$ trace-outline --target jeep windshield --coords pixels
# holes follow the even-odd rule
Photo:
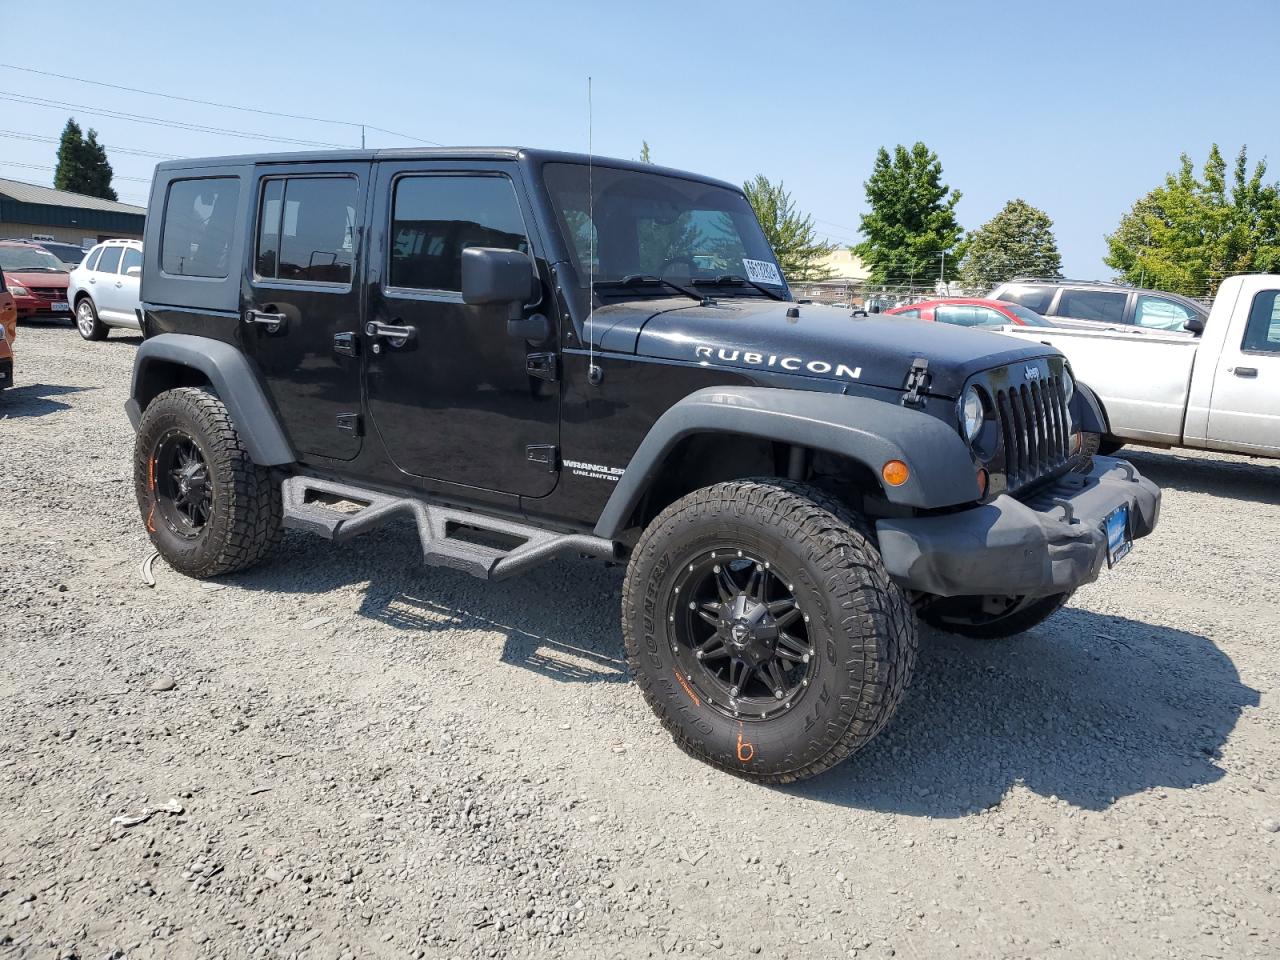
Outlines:
[[[746,198],[733,190],[676,176],[597,166],[589,170],[586,164],[551,163],[544,166],[544,176],[559,226],[583,289],[593,274],[597,292],[629,296],[671,296],[674,290],[696,286],[699,291],[724,296],[789,298],[789,293],[767,241]]]

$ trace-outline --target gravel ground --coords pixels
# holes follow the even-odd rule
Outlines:
[[[126,398],[136,337],[86,344],[69,328],[24,326],[17,341],[17,387],[0,394],[0,955],[19,957],[643,957],[671,954],[723,957],[1275,957],[1280,954],[1280,806],[1276,572],[1280,567],[1280,464],[1138,450],[1131,459],[1166,488],[1162,526],[1110,575],[1080,592],[1064,612],[1017,641],[981,644],[925,632],[916,676],[896,719],[871,747],[828,775],[794,788],[767,789],[714,773],[677,751],[644,706],[621,661],[619,570],[566,561],[496,586],[421,565],[410,529],[386,529],[341,548],[293,533],[265,567],[214,584],[186,580],[157,561],[154,590],[138,577],[148,547],[132,496]]]

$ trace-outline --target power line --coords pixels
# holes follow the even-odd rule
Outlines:
[[[20,103],[64,110],[72,110],[91,115],[102,116],[156,126],[222,135],[252,140],[270,141],[294,145],[328,148],[349,149],[348,145],[248,133],[221,128],[164,119],[145,115],[133,114],[26,95],[0,90],[0,100],[9,100]]]
[[[444,146],[434,141],[360,122],[291,114],[182,96],[132,87],[10,64],[0,63],[0,67],[117,90],[164,98],[171,100],[282,118],[364,128],[396,137],[436,146]]]
[[[51,166],[19,162],[4,160],[0,160],[0,166],[5,166],[52,172],[57,168]],[[142,183],[152,183],[152,178],[121,176],[113,172],[112,179],[115,180],[130,181]]]
[[[102,144],[103,148],[114,152],[158,159],[181,159],[181,156]],[[0,130],[0,137],[5,137],[36,142],[53,143],[60,143],[60,138],[7,130]]]

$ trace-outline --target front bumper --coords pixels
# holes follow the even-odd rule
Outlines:
[[[881,553],[890,576],[902,587],[938,596],[988,595],[1037,596],[1066,592],[1096,579],[1107,562],[1107,544],[1102,522],[1115,508],[1127,503],[1130,511],[1130,531],[1134,540],[1148,535],[1158,522],[1161,494],[1159,488],[1124,460],[1096,456],[1089,474],[1068,474],[1023,501],[1001,494],[990,503],[951,514],[877,521],[876,526]]]
[[[15,296],[15,303],[19,319],[30,319],[34,318],[47,319],[53,318],[64,319],[71,319],[72,315],[65,293],[61,297],[54,299],[47,299],[43,297],[30,295],[26,296]],[[55,310],[54,303],[68,303],[67,309]]]

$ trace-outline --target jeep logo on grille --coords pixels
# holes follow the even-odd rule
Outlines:
[[[1027,365],[1025,368],[1025,377],[1027,381],[1039,381],[1041,377],[1041,373],[1039,367],[1035,365]]]

